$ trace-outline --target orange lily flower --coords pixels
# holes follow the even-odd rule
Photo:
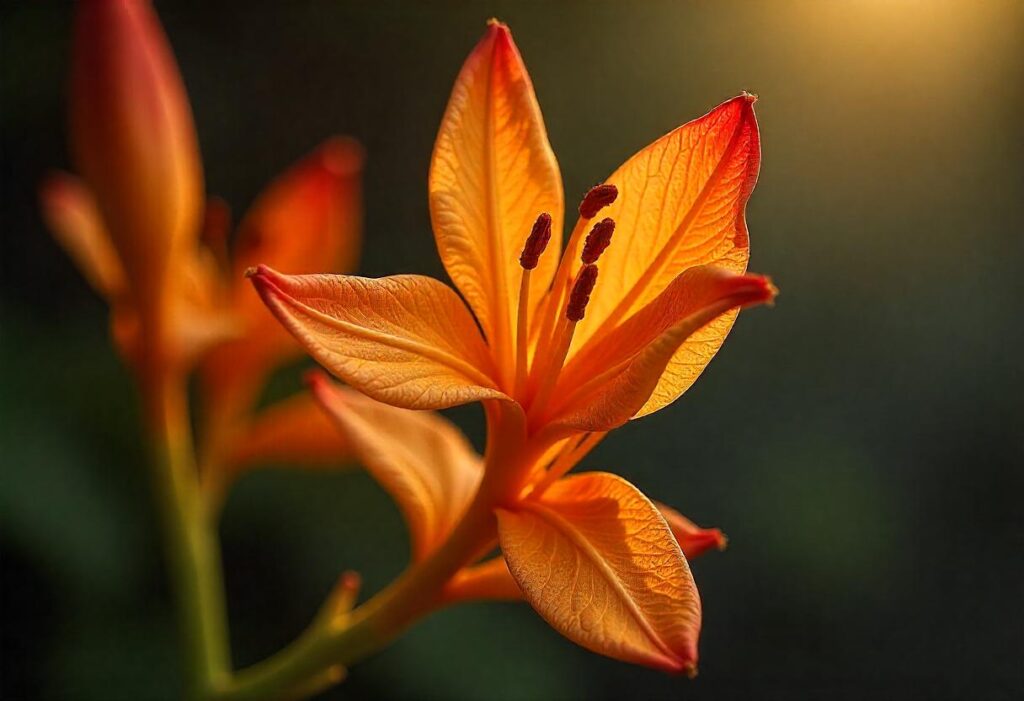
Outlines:
[[[528,74],[506,25],[493,21],[459,73],[436,143],[429,178],[431,217],[441,259],[468,306],[445,284],[416,274],[373,279],[325,275],[284,275],[263,264],[250,273],[266,305],[324,367],[373,399],[405,409],[436,409],[482,400],[488,418],[488,447],[475,501],[493,509],[497,537],[509,569],[525,598],[556,629],[584,647],[620,659],[675,671],[695,670],[701,606],[684,556],[662,513],[630,483],[605,472],[562,478],[611,429],[670,404],[695,381],[722,344],[740,308],[772,301],[776,291],[767,278],[745,273],[750,248],[744,212],[760,166],[759,139],[751,95],[745,93],[664,136],[636,154],[584,198],[560,263],[550,251],[559,249],[564,211],[561,180]]]
[[[271,370],[302,352],[300,346],[277,325],[241,274],[256,261],[269,261],[287,271],[352,270],[358,256],[361,232],[361,146],[342,137],[328,140],[272,183],[242,220],[231,261],[228,254],[229,212],[216,197],[204,202],[201,160],[185,88],[159,20],[148,2],[81,2],[76,13],[71,96],[73,146],[81,178],[58,172],[41,184],[42,211],[55,237],[112,309],[112,333],[118,349],[148,383],[168,368],[179,374],[198,361],[203,379],[204,455],[227,468],[270,459],[298,459],[311,463],[333,462],[349,454],[346,445],[308,395],[294,398],[251,420],[249,414]]]

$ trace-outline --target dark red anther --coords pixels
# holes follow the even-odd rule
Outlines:
[[[592,264],[596,262],[600,256],[609,245],[615,228],[615,222],[610,218],[606,218],[595,224],[588,234],[584,244],[581,259],[584,264]]]
[[[585,310],[595,286],[598,274],[597,265],[589,264],[582,267],[579,272],[569,298],[566,314],[567,318],[574,323],[584,319]]]
[[[586,219],[592,219],[603,208],[611,204],[616,200],[618,192],[616,186],[609,184],[603,184],[591,188],[585,196],[579,207],[580,216]]]
[[[520,259],[521,266],[526,270],[533,270],[538,264],[539,258],[545,249],[551,237],[552,217],[546,213],[541,213],[538,217],[524,246]]]

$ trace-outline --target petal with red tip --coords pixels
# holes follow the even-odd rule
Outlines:
[[[682,272],[694,266],[712,264],[736,272],[744,272],[749,256],[749,243],[744,209],[755,184],[760,162],[760,141],[753,109],[754,97],[745,93],[722,104],[709,113],[670,132],[631,157],[605,181],[618,187],[618,198],[601,211],[602,216],[613,218],[618,224],[614,242],[600,260],[605,282],[596,289],[587,320],[577,330],[577,344],[606,332],[653,300]],[[716,329],[723,337],[729,328]],[[575,259],[577,250],[567,252]]]
[[[667,524],[651,502],[630,483],[609,473],[587,473],[557,481],[537,500],[527,500],[512,508],[498,510],[499,540],[511,572],[527,600],[553,628],[585,648],[616,659],[675,672],[695,671],[702,606],[687,563]]]
[[[549,415],[549,423],[564,430],[607,431],[666,401],[663,389],[673,398],[693,381],[708,362],[701,339],[696,334],[730,310],[771,301],[777,292],[766,277],[755,275],[737,275],[724,270],[704,266],[690,269],[680,275],[659,297],[614,330],[584,346],[562,374]],[[693,353],[692,372],[685,375],[669,375],[669,382],[665,380],[667,367],[679,354]]]
[[[724,550],[729,541],[719,528],[706,529],[699,526],[676,510],[662,503],[655,501],[655,505],[666,520],[673,534],[687,559],[692,559],[712,550]]]
[[[242,329],[238,338],[215,349],[205,358],[201,367],[208,420],[212,422],[229,422],[248,409],[274,367],[301,353],[301,347],[276,321],[244,278],[244,271],[250,266],[263,263],[288,273],[345,272],[354,266],[359,253],[361,234],[361,178],[363,155],[361,147],[350,139],[334,138],[327,141],[275,179],[257,199],[240,224],[229,286],[230,306]],[[213,214],[225,217],[214,205]]]
[[[250,276],[263,301],[315,359],[347,383],[379,401],[410,409],[438,409],[485,399],[508,399],[496,386],[488,351],[467,308],[452,290],[437,280],[417,275],[402,275],[376,279],[337,275],[284,275],[261,265]]]

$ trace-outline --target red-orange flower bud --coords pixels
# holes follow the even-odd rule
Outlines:
[[[188,241],[197,235],[202,199],[202,177],[194,125],[181,77],[161,26],[149,3],[143,0],[98,0],[79,4],[75,22],[70,104],[72,148],[78,169],[96,199],[101,215],[124,267],[133,298],[143,316],[153,314],[161,303],[172,257],[187,249]]]

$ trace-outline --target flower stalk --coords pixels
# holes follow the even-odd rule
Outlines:
[[[332,616],[319,617],[289,646],[272,657],[236,674],[216,699],[220,701],[253,701],[288,696],[314,679],[320,678],[338,666],[347,667],[384,648],[422,617],[445,605],[444,589],[458,571],[482,557],[495,545],[497,538],[496,508],[506,502],[543,451],[540,446],[523,440],[521,417],[511,415],[498,406],[488,410],[489,444],[484,466],[484,479],[467,509],[445,542],[426,559],[413,565],[389,586],[340,620]]]
[[[172,575],[181,631],[187,698],[206,699],[229,677],[231,665],[218,538],[199,490],[184,378],[175,373],[165,373],[159,380],[147,386],[145,396],[154,461],[154,487],[162,522],[169,570]]]

